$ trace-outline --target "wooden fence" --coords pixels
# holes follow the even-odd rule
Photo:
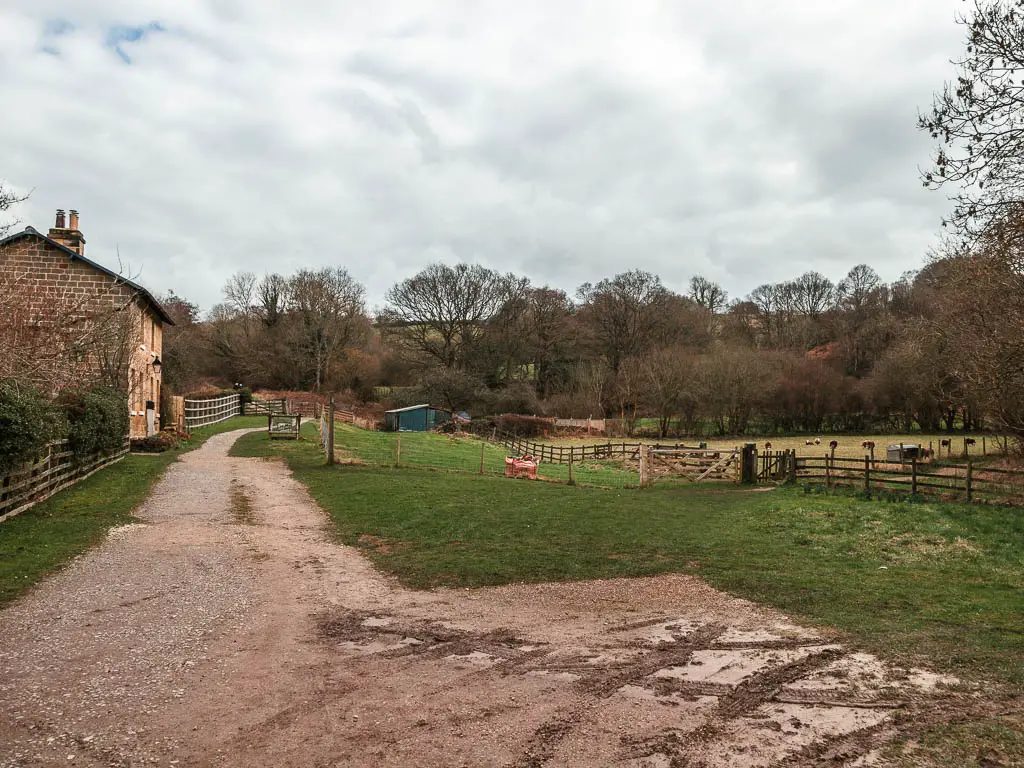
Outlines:
[[[902,463],[874,460],[867,456],[862,459],[831,457],[797,457],[792,454],[773,466],[775,472],[774,479],[819,483],[827,487],[851,487],[863,489],[867,492],[883,490],[904,491],[913,494],[933,495],[975,501],[1024,500],[1024,471],[977,465],[969,460],[965,463],[922,462],[912,458]]]
[[[241,400],[241,394],[230,394],[218,397],[201,399],[184,399],[184,424],[186,429],[192,429],[221,422],[242,413]]]
[[[287,402],[286,398],[274,399],[254,399],[244,404],[243,411],[244,415],[258,415],[281,414],[287,413]]]
[[[36,461],[23,464],[8,475],[0,478],[0,521],[12,517],[109,465],[121,460],[128,452],[129,445],[127,436],[121,450],[111,455],[93,455],[79,461],[75,457],[66,440],[49,444],[44,452]]]
[[[716,450],[684,448],[652,448],[644,451],[647,458],[642,485],[658,479],[683,479],[693,482],[714,481],[740,482],[740,460],[741,452],[737,450]]]
[[[599,460],[615,458],[639,459],[642,443],[612,442],[574,446],[562,446],[536,442],[508,434],[495,434],[491,436],[492,441],[505,446],[518,456],[527,455],[537,457],[546,462],[560,464],[578,463],[586,459]],[[686,450],[699,451],[704,449],[698,446],[689,446],[678,444],[646,444],[650,450]]]

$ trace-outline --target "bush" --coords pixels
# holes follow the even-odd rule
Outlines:
[[[482,435],[489,435],[495,430],[500,434],[509,434],[514,436],[527,438],[544,436],[554,428],[553,422],[548,419],[512,414],[475,419],[472,422],[472,432]]]
[[[35,459],[49,442],[66,437],[67,423],[61,411],[36,390],[12,381],[0,382],[0,475],[5,475],[18,465]]]
[[[534,415],[543,412],[533,387],[522,385],[511,385],[497,392],[492,412],[511,414]]]
[[[172,431],[163,431],[145,438],[140,438],[131,440],[131,450],[136,452],[151,453],[161,453],[176,447],[183,441]]]
[[[102,387],[98,387],[88,391],[68,394],[62,400],[70,426],[68,436],[73,451],[79,459],[97,453],[109,455],[121,450],[125,436],[129,433],[130,425],[127,407],[128,396],[123,392]]]

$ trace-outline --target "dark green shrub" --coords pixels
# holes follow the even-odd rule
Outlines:
[[[119,451],[130,428],[126,393],[102,387],[98,387],[88,391],[68,394],[62,398],[69,424],[68,436],[72,449],[77,457],[82,458],[97,453],[108,455]]]
[[[21,463],[35,459],[49,442],[63,438],[67,431],[67,424],[61,411],[35,389],[12,381],[0,382],[0,475],[4,475]]]

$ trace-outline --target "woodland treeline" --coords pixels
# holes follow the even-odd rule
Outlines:
[[[954,203],[945,240],[922,270],[886,285],[869,265],[856,266],[838,284],[813,271],[730,300],[720,286],[698,276],[683,291],[673,290],[656,275],[634,270],[580,286],[575,295],[475,265],[432,265],[391,287],[379,317],[368,316],[363,288],[342,268],[298,272],[292,276],[237,274],[225,286],[224,301],[201,323],[194,305],[170,295],[167,304],[182,320],[167,337],[165,379],[182,390],[207,377],[229,378],[259,387],[345,391],[365,401],[385,386],[390,406],[424,401],[481,414],[508,412],[657,419],[662,431],[741,434],[836,430],[993,429],[1024,437],[1024,87],[1024,0],[971,0],[957,21],[965,32],[965,54],[954,63],[956,72],[917,123],[936,143],[935,153],[921,180],[925,188],[950,189]]]
[[[580,286],[574,295],[476,265],[433,264],[391,288],[380,316],[368,315],[364,288],[343,268],[303,270],[289,276],[236,273],[223,289],[224,300],[201,322],[195,306],[172,294],[164,302],[178,323],[165,336],[165,383],[181,392],[204,380],[237,381],[255,388],[343,392],[363,402],[383,393],[389,407],[427,401],[474,414],[521,413],[576,417],[657,418],[661,433],[738,434],[793,432],[1005,428],[1020,401],[1009,402],[984,369],[999,365],[995,329],[1006,322],[1009,299],[999,260],[974,251],[939,257],[922,270],[887,285],[868,265],[858,265],[836,284],[817,272],[759,287],[742,299],[731,300],[720,286],[699,276],[691,279],[685,292],[671,291],[657,275],[635,270]]]

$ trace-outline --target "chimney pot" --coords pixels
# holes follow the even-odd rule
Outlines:
[[[62,229],[66,227],[65,218],[65,213],[64,209],[57,209],[56,214],[56,220],[55,227],[58,229]]]
[[[73,230],[79,230],[79,214],[77,210],[72,209],[69,213],[69,228]]]

